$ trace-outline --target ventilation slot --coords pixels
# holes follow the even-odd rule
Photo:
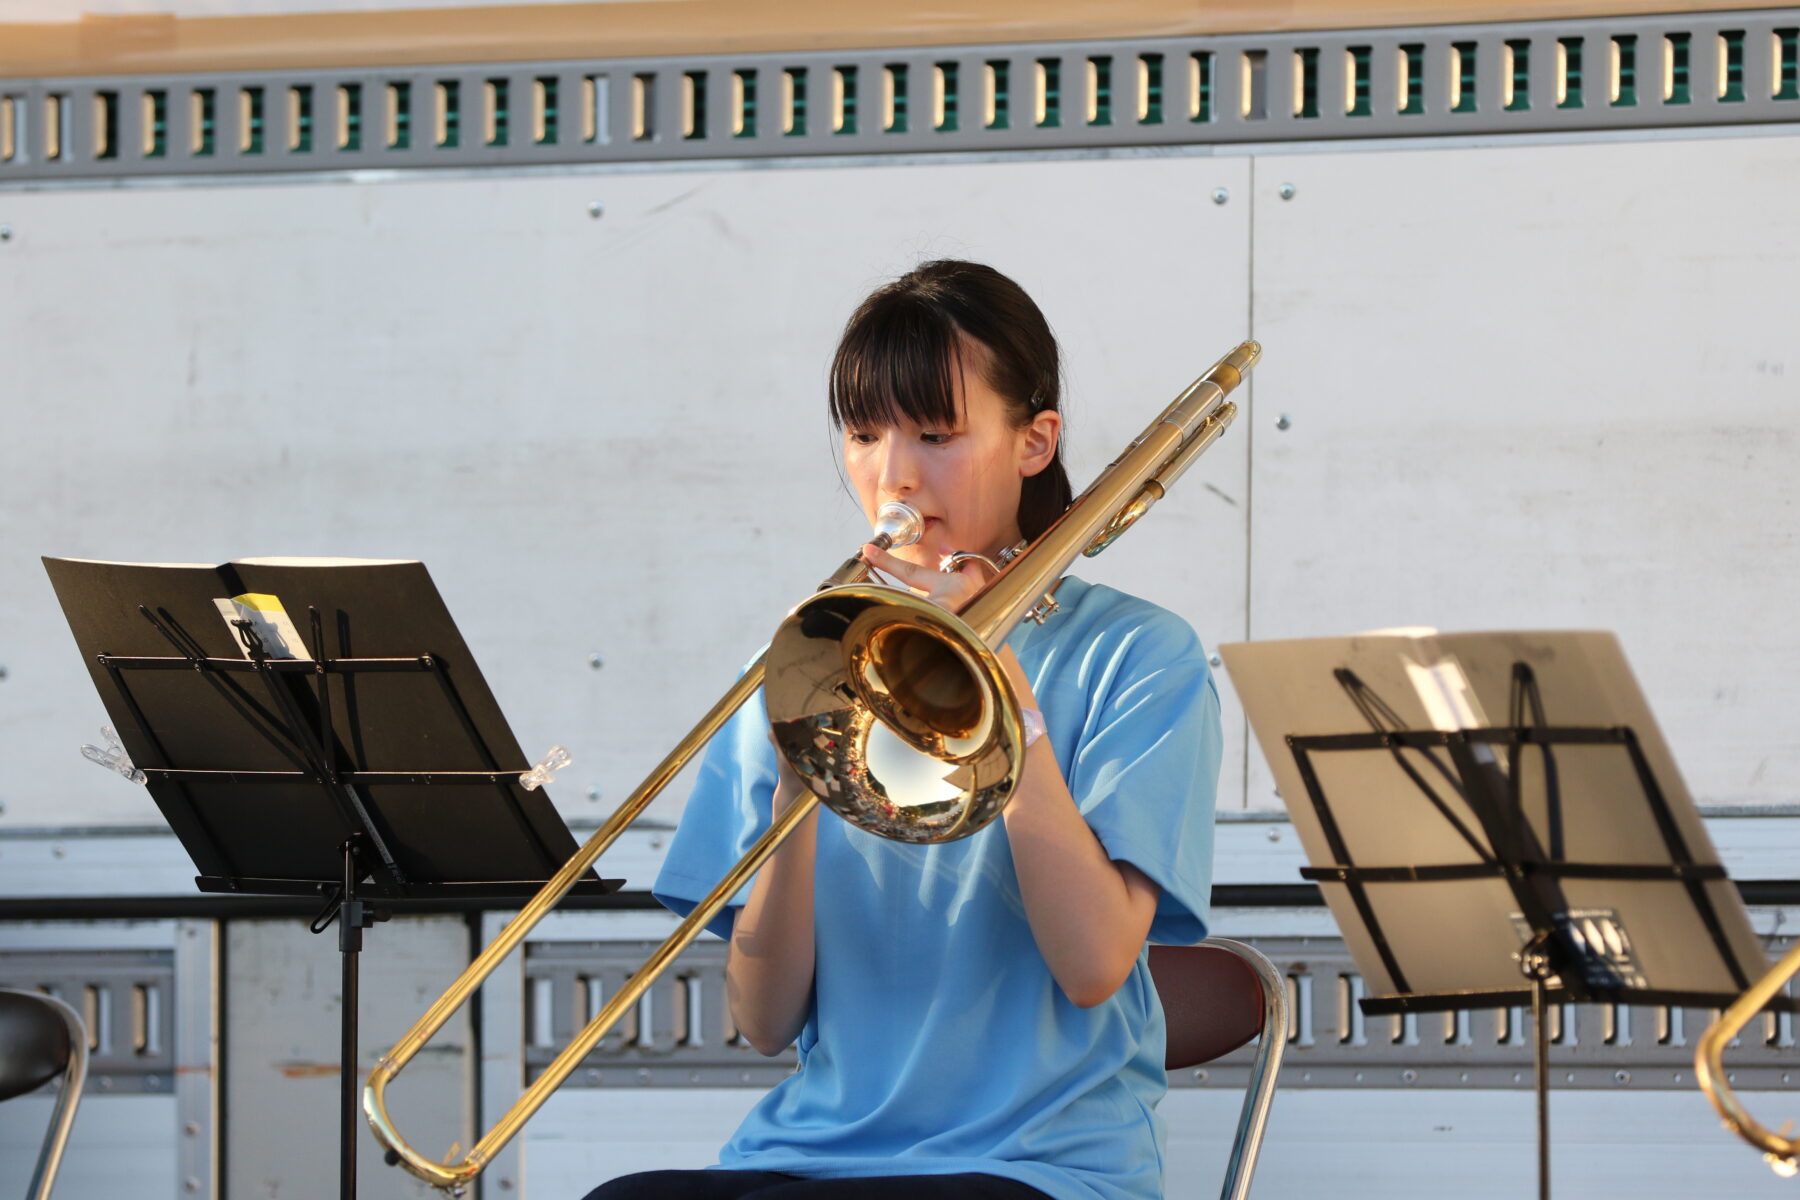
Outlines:
[[[890,133],[906,133],[908,129],[908,83],[909,69],[906,64],[888,64],[884,69],[884,104],[883,131]]]
[[[1138,123],[1146,125],[1161,125],[1164,120],[1164,56],[1160,54],[1145,54],[1138,58]]]
[[[1061,59],[1041,59],[1036,62],[1037,84],[1036,126],[1044,128],[1053,128],[1061,126]]]
[[[533,79],[533,96],[534,140],[537,145],[555,145],[559,139],[559,80],[554,76],[540,76]]]
[[[113,1012],[110,1002],[110,989],[103,986],[83,985],[82,990],[82,1001],[80,1006],[83,1018],[89,1029],[89,1050],[96,1053],[110,1053],[114,1046]]]
[[[159,1012],[160,997],[157,989],[150,985],[134,984],[131,989],[131,1051],[134,1056],[144,1057],[157,1052],[156,1030],[160,1023]]]
[[[386,86],[386,143],[391,149],[401,150],[410,149],[412,141],[412,86],[410,82],[394,82]]]
[[[1452,43],[1449,101],[1451,111],[1455,113],[1472,113],[1477,111],[1476,92],[1476,64],[1477,44],[1473,42]]]
[[[1361,975],[1341,974],[1337,978],[1337,1022],[1338,1044],[1348,1046],[1362,1046],[1366,1044],[1366,1020],[1359,1003],[1365,993]]]
[[[940,132],[955,132],[959,126],[959,64],[952,62],[939,62],[934,65],[934,103],[933,128]]]
[[[1558,40],[1557,47],[1558,58],[1557,71],[1557,105],[1559,109],[1578,109],[1584,107],[1583,76],[1583,38],[1565,38]]]
[[[448,149],[460,146],[461,124],[461,81],[447,80],[438,83],[435,87],[436,115],[435,143],[439,147]]]
[[[1610,104],[1615,107],[1634,107],[1637,102],[1637,37],[1633,35],[1622,35],[1611,38],[1611,69]]]
[[[546,977],[529,978],[526,983],[526,1044],[539,1049],[556,1046],[556,1032],[554,1026],[554,979]]]
[[[337,143],[339,149],[348,152],[360,151],[362,147],[362,117],[363,87],[359,84],[346,84],[337,89],[338,114]]]
[[[691,973],[676,977],[675,1002],[675,1044],[684,1047],[700,1047],[705,1045],[704,1026],[705,1016],[702,1001],[702,980],[699,975]]]
[[[213,88],[195,89],[190,96],[191,153],[197,156],[212,156],[216,151],[216,93]]]
[[[1794,1016],[1791,1012],[1767,1012],[1764,1017],[1767,1022],[1765,1043],[1772,1048],[1783,1049],[1790,1049],[1795,1045]]]
[[[1315,48],[1305,48],[1294,51],[1292,114],[1299,119],[1313,119],[1319,116],[1318,95],[1319,51]]]
[[[485,143],[490,146],[504,146],[510,143],[510,81],[504,78],[491,78],[484,81]]]
[[[804,68],[789,68],[782,71],[782,92],[783,136],[805,136],[808,130],[808,71]]]
[[[1398,112],[1402,115],[1422,114],[1424,110],[1424,45],[1417,43],[1400,45],[1397,52],[1398,67],[1400,74],[1397,90],[1399,105]]]
[[[1718,36],[1718,98],[1724,103],[1741,103],[1745,100],[1744,77],[1744,54],[1745,34],[1744,30],[1722,31]]]
[[[1672,33],[1664,36],[1664,55],[1663,97],[1666,104],[1685,105],[1691,101],[1690,82],[1691,34],[1686,33]]]
[[[96,91],[93,96],[93,157],[99,160],[112,160],[118,157],[119,99],[117,91]]]
[[[734,137],[753,138],[757,136],[757,71],[752,69],[734,71],[732,78],[732,108],[733,112],[732,129]]]
[[[59,162],[64,156],[64,135],[68,98],[65,94],[46,95],[43,116],[45,159]]]
[[[1210,122],[1213,118],[1213,54],[1201,51],[1193,53],[1189,59],[1188,117],[1191,122]]]
[[[1267,115],[1267,51],[1253,50],[1241,54],[1240,71],[1241,82],[1239,101],[1240,114],[1244,119],[1257,120],[1265,119]]]
[[[1291,998],[1288,1043],[1302,1047],[1310,1047],[1315,1044],[1314,1020],[1315,979],[1311,972],[1302,971],[1286,976]]]
[[[1089,59],[1087,64],[1088,84],[1088,102],[1087,123],[1091,126],[1110,126],[1112,122],[1113,63],[1112,56],[1100,56]]]
[[[835,133],[853,135],[857,132],[858,70],[855,66],[841,66],[833,69],[833,129]]]
[[[702,71],[684,72],[682,83],[682,137],[686,140],[700,140],[705,139],[708,119],[707,110],[707,73]]]
[[[1372,46],[1354,46],[1347,49],[1345,58],[1346,80],[1344,111],[1349,117],[1368,117],[1372,115]]]
[[[1010,128],[1010,63],[1005,60],[989,60],[984,65],[985,79],[986,111],[984,115],[984,125],[986,129],[1001,130]]]
[[[1774,60],[1774,77],[1776,86],[1773,98],[1779,100],[1791,100],[1800,99],[1800,28],[1775,29],[1772,34],[1772,53]]]
[[[238,151],[242,154],[253,155],[262,154],[264,147],[264,90],[261,86],[239,89],[238,98],[239,136]]]
[[[1505,111],[1527,111],[1530,107],[1530,41],[1525,39],[1507,40],[1503,46],[1502,69],[1502,106]]]
[[[0,162],[13,162],[17,156],[20,139],[17,130],[17,122],[23,108],[22,102],[11,96],[0,96]]]
[[[314,88],[308,85],[300,85],[288,89],[288,117],[287,146],[289,151],[295,153],[310,153],[313,148],[314,116],[313,112]]]
[[[653,989],[644,992],[633,1006],[631,1026],[626,1035],[625,1044],[642,1049],[649,1049],[655,1046],[657,1034],[653,999],[655,993]]]
[[[610,144],[608,76],[603,74],[583,77],[582,115],[582,138],[585,144]]]
[[[656,76],[650,73],[636,73],[631,78],[631,136],[634,141],[645,142],[654,140],[655,134],[654,124],[656,97]]]

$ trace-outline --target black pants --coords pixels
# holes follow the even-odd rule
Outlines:
[[[634,1174],[614,1179],[589,1194],[585,1200],[736,1200],[748,1196],[760,1200],[912,1200],[921,1196],[934,1200],[1045,1200],[1043,1192],[1015,1180],[986,1174],[927,1175],[815,1179],[771,1172],[740,1170],[668,1170]]]

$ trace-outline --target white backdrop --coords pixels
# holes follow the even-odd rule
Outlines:
[[[843,320],[870,288],[928,256],[976,257],[1016,276],[1036,297],[1063,340],[1069,365],[1072,474],[1079,488],[1186,383],[1249,332],[1247,160],[1186,159],[808,168],[0,195],[16,234],[0,256],[0,340],[14,459],[0,478],[0,663],[0,794],[6,826],[154,822],[147,796],[77,758],[103,717],[36,558],[41,554],[186,562],[278,553],[419,557],[427,563],[529,752],[563,742],[577,755],[555,797],[571,816],[609,809],[716,697],[791,605],[862,540],[867,529],[840,484],[822,396],[825,370]],[[1230,432],[1151,519],[1082,572],[1180,610],[1211,644],[1244,634],[1248,439]],[[1224,806],[1242,804],[1241,721],[1233,715]],[[1209,195],[1221,185],[1241,198],[1221,207]]]
[[[1700,803],[1793,803],[1800,795],[1800,644],[1788,624],[1800,605],[1800,320],[1794,289],[1800,274],[1800,139],[1766,137],[1265,156],[1256,161],[1255,328],[1270,350],[1258,379],[1251,551],[1251,637],[1312,636],[1414,623],[1451,629],[1600,628],[1616,631]],[[1258,807],[1271,797],[1259,757],[1249,796]],[[1269,407],[1290,413],[1291,429],[1275,432]]]
[[[732,169],[0,194],[15,239],[0,248],[0,356],[9,456],[0,501],[0,827],[154,822],[148,798],[75,757],[102,717],[36,561],[39,553],[195,561],[277,552],[422,557],[430,566],[529,751],[563,741],[578,755],[556,798],[570,816],[599,816],[695,718],[793,600],[862,535],[834,469],[822,398],[824,368],[844,317],[866,290],[927,256],[974,256],[1016,275],[1038,298],[1063,340],[1070,366],[1073,474],[1079,487],[1174,390],[1247,332],[1267,346],[1239,423],[1144,526],[1083,572],[1177,608],[1209,643],[1427,622],[1444,628],[1595,627],[1618,630],[1701,802],[1792,803],[1800,794],[1794,679],[1800,648],[1780,622],[1800,602],[1794,283],[1800,262],[1800,138],[1738,136],[1611,143],[1294,150],[1236,156]],[[1260,761],[1246,784],[1241,721],[1227,696],[1230,745],[1221,807],[1276,805]]]

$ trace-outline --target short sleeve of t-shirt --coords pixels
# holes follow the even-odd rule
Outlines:
[[[1190,626],[1172,613],[1105,588],[1089,587],[1079,607],[1093,609],[1082,670],[1050,671],[1037,692],[1053,734],[1071,718],[1080,723],[1056,748],[1068,784],[1086,820],[1113,859],[1131,863],[1159,885],[1161,894],[1149,936],[1155,942],[1186,945],[1206,937],[1210,898],[1217,780],[1222,752],[1219,698],[1204,650]],[[1051,719],[1059,699],[1074,711]]]
[[[774,751],[769,741],[766,710],[759,690],[710,741],[675,836],[651,892],[668,909],[686,917],[769,827],[776,777]],[[709,931],[729,940],[738,910],[748,901],[748,885],[708,925]]]

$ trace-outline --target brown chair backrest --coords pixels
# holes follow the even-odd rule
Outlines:
[[[1217,946],[1150,946],[1149,967],[1165,1013],[1167,1028],[1166,1070],[1182,1069],[1208,1062],[1252,1041],[1261,1031],[1264,1015],[1262,988],[1254,969],[1235,953]]]
[[[72,1048],[69,1031],[59,1010],[31,993],[0,989],[0,1101],[30,1092],[67,1071]]]

